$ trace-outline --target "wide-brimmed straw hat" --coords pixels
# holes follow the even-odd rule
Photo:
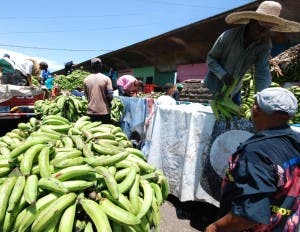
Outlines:
[[[230,24],[248,24],[251,19],[267,23],[274,25],[271,29],[272,31],[283,32],[300,32],[300,23],[292,21],[287,20],[280,17],[279,17],[281,10],[281,4],[277,2],[273,1],[263,1],[258,7],[256,11],[246,11],[236,12],[229,15],[225,18],[225,21]]]

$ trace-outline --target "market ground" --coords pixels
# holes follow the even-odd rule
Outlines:
[[[193,201],[184,202],[180,202],[177,198],[170,194],[167,200],[162,206],[161,209],[161,219],[160,232],[188,232],[203,231],[205,227],[216,219],[217,212],[218,208],[217,208],[212,205],[206,203]]]

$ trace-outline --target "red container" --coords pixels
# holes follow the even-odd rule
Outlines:
[[[143,87],[143,92],[146,93],[150,93],[155,91],[155,87],[156,88],[159,86],[152,84],[144,84]]]

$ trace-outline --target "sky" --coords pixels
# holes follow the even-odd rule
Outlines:
[[[5,53],[9,53],[12,59],[21,60],[30,57],[35,58],[39,61],[44,61],[48,63],[50,71],[55,71],[63,68],[65,63],[71,60],[76,64],[92,58],[136,43],[215,15],[249,3],[254,0],[211,0],[207,1],[199,0],[129,0],[125,1],[117,0],[87,0],[81,1],[75,0],[71,1],[63,0],[40,1],[36,0],[1,1],[0,29],[0,57]]]

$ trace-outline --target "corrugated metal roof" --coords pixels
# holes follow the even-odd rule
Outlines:
[[[224,20],[227,15],[233,12],[248,10],[255,10],[261,1],[259,0],[242,6],[205,19],[168,32],[160,35],[123,48],[115,51],[98,56],[102,60],[106,67],[111,67],[117,70],[140,67],[147,66],[154,66],[162,72],[166,71],[176,71],[177,64],[190,64],[194,63],[205,62],[207,54],[218,36],[225,30],[231,27],[231,25],[227,25]],[[300,1],[290,0],[278,1],[283,5],[282,16],[284,18],[300,22]],[[291,43],[300,43],[300,33],[286,33],[283,37]],[[86,69],[90,69],[90,60],[88,60],[78,64]]]

